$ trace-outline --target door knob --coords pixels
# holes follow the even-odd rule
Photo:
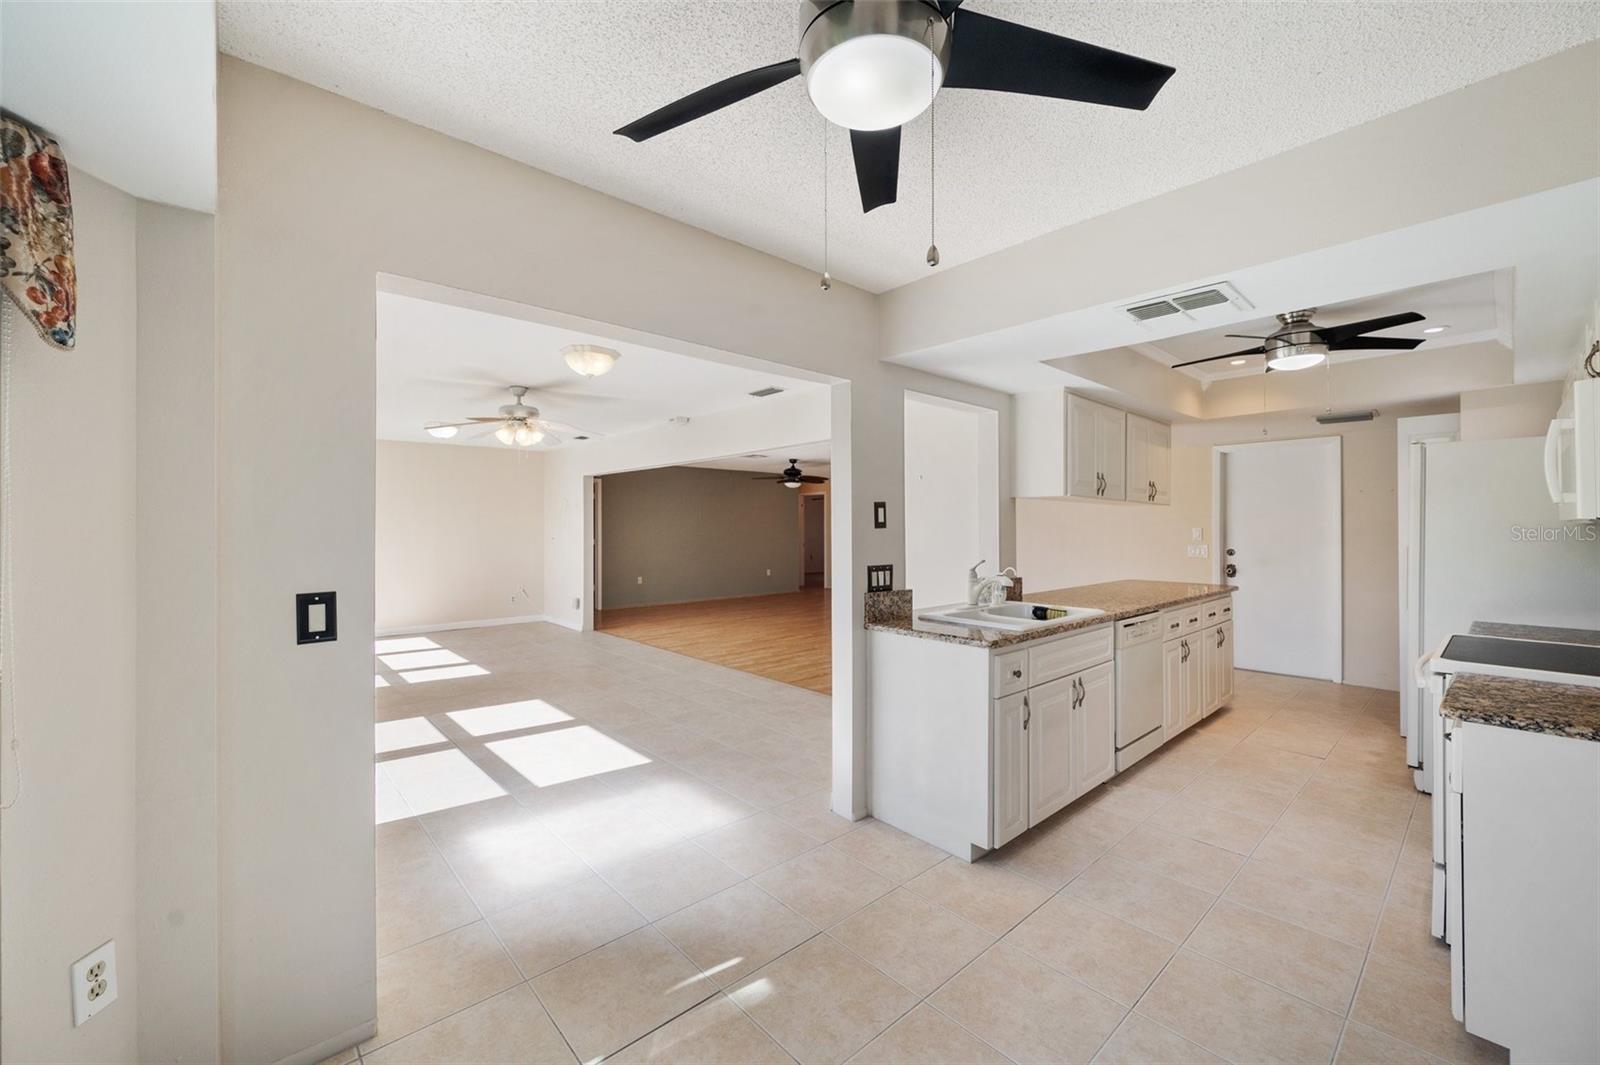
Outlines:
[[[1224,553],[1229,557],[1233,557],[1236,553],[1234,549],[1228,548]]]
[[[1238,571],[1237,566],[1232,563],[1228,563],[1225,567],[1225,576],[1231,578],[1236,576]]]

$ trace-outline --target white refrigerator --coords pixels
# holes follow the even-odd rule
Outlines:
[[[1595,522],[1563,522],[1546,488],[1543,471],[1543,439],[1534,437],[1491,440],[1426,442],[1420,569],[1420,647],[1428,655],[1452,634],[1466,633],[1474,620],[1600,630],[1600,529]],[[1431,735],[1428,699],[1416,699],[1418,720],[1409,723],[1412,737]],[[1433,779],[1424,742],[1422,764],[1416,776],[1419,789],[1431,792]]]

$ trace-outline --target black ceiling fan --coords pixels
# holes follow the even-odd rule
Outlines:
[[[752,479],[781,482],[785,487],[797,488],[804,484],[826,484],[828,479],[823,477],[803,474],[795,459],[790,458],[790,464],[781,474],[774,476],[766,475],[758,476]]]
[[[799,57],[741,73],[690,94],[614,131],[639,143],[803,74],[809,96],[826,119],[850,129],[855,166],[864,212],[896,200],[901,126],[928,108],[938,88],[984,89],[1145,110],[1174,71],[1172,67],[960,8],[962,0],[800,0]]]
[[[1426,320],[1421,313],[1407,312],[1333,326],[1319,327],[1311,324],[1317,308],[1310,308],[1276,315],[1282,327],[1265,337],[1237,334],[1225,334],[1230,337],[1261,340],[1262,344],[1255,347],[1175,364],[1173,369],[1254,355],[1267,355],[1267,372],[1303,369],[1321,363],[1331,351],[1360,350],[1411,350],[1421,345],[1425,339],[1373,337],[1365,334]]]

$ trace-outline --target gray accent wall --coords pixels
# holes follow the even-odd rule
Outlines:
[[[601,485],[601,521],[602,609],[792,592],[801,585],[798,492],[771,481],[757,481],[753,473],[681,466],[605,476]]]

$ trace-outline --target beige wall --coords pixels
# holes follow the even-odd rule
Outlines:
[[[544,456],[537,452],[464,445],[379,441],[377,445],[375,623],[378,633],[543,615],[543,512]]]
[[[799,528],[796,521],[799,493],[770,481],[757,481],[751,472],[685,467],[667,468],[605,476],[601,486],[603,608],[608,608],[792,592],[801,585]]]
[[[1464,392],[1460,395],[1460,438],[1464,440],[1506,438],[1544,435],[1561,402],[1564,381],[1543,382]]]
[[[207,1064],[218,1060],[216,747],[217,593],[216,465],[213,222],[210,216],[140,200],[137,207],[138,307],[137,455],[138,661],[137,825],[138,829],[139,1061]]]
[[[64,353],[44,344],[8,300],[4,300],[8,386],[5,403],[12,454],[5,517],[11,552],[12,596],[4,608],[12,640],[0,762],[0,793],[10,806],[0,816],[0,942],[0,1057],[9,1062],[126,1062],[138,1060],[140,989],[136,905],[136,443],[135,417],[137,324],[136,200],[76,168],[72,173],[79,300],[76,350]],[[69,964],[110,938],[117,941],[120,999],[86,1025],[74,1029],[68,992]]]
[[[1371,422],[1323,427],[1305,415],[1272,415],[1264,425],[1260,418],[1176,425],[1173,434],[1172,504],[1165,506],[1073,500],[1017,499],[1017,565],[1030,591],[1128,578],[1212,581],[1217,544],[1212,543],[1212,451],[1213,445],[1335,435],[1342,436],[1344,681],[1353,684],[1397,690],[1398,596],[1395,414],[1386,414]],[[1189,558],[1185,552],[1193,529],[1199,528],[1212,558]],[[1403,410],[1405,415],[1444,412],[1450,404]]]

